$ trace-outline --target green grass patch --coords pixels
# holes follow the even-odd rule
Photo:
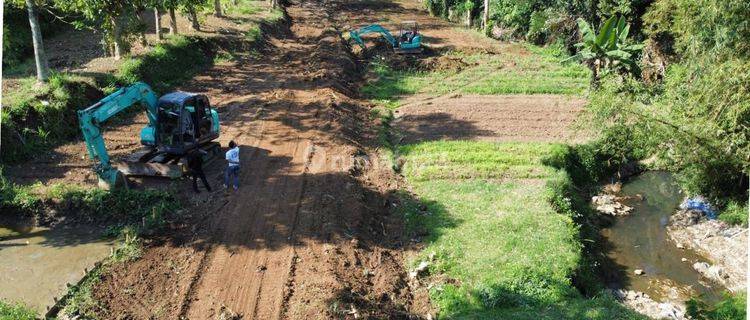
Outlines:
[[[77,136],[80,130],[77,125],[70,125],[77,123],[76,110],[90,105],[104,95],[94,82],[85,79],[62,73],[52,73],[47,84],[37,85],[34,77],[19,78],[15,89],[4,92],[2,114],[2,132],[3,150],[0,159],[3,163],[11,163],[20,161],[35,155],[63,141],[67,141]]]
[[[409,164],[405,166],[404,171],[411,181],[420,181],[450,179],[543,179],[549,177],[555,170],[541,164],[542,157],[548,154],[554,145],[547,144],[509,143],[501,144],[464,141],[436,141],[434,142],[403,146],[400,150],[402,154],[408,157]]]
[[[24,305],[20,303],[12,303],[0,300],[0,320],[33,320],[39,318],[36,312]]]
[[[262,1],[242,0],[237,0],[237,5],[233,4],[225,8],[225,14],[230,15],[252,15],[260,13],[264,10],[264,4]]]
[[[192,78],[198,71],[202,70],[213,62],[210,45],[205,39],[198,37],[174,36],[163,42],[158,44],[150,51],[143,55],[130,58],[122,64],[117,74],[119,81],[125,84],[130,84],[140,81],[147,83],[158,92],[167,92],[176,85]]]
[[[747,318],[747,292],[741,292],[733,296],[732,294],[726,293],[722,300],[712,305],[707,304],[697,299],[692,299],[687,302],[687,313],[692,319],[701,320],[742,320]]]
[[[466,54],[458,52],[448,53],[449,57],[462,59],[469,66],[459,71],[437,71],[433,72],[409,70],[396,70],[382,61],[373,61],[369,68],[371,81],[362,89],[362,93],[369,98],[388,105],[392,108],[399,106],[396,102],[398,96],[416,94],[441,94],[454,93],[487,95],[510,94],[552,94],[581,95],[585,93],[589,84],[590,72],[582,65],[575,63],[561,63],[564,52],[557,48],[543,48],[527,45],[523,48],[496,54]],[[520,55],[518,51],[526,53]]]
[[[734,200],[731,200],[724,210],[718,215],[719,219],[730,224],[735,225],[739,225],[743,227],[748,227],[748,216],[750,213],[748,203],[744,203],[744,204]]]
[[[252,42],[257,41],[262,37],[262,33],[259,27],[258,26],[254,26],[246,31],[245,33],[245,37],[247,40]]]
[[[547,157],[562,146],[542,143],[503,143],[452,141],[437,141],[401,146],[400,153],[406,160],[402,170],[420,201],[405,201],[402,208],[407,224],[407,231],[416,236],[423,236],[426,247],[410,264],[414,265],[422,261],[432,261],[428,271],[437,279],[453,278],[431,288],[431,300],[439,307],[441,316],[464,319],[628,319],[641,317],[625,309],[608,296],[585,298],[572,286],[571,278],[582,262],[582,246],[579,240],[579,232],[568,199],[560,194],[571,182],[565,172],[545,165]]]

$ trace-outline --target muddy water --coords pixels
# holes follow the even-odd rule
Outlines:
[[[61,227],[53,229],[43,228],[33,228],[29,226],[0,224],[0,299],[23,302],[42,314],[54,303],[53,298],[61,297],[67,290],[65,284],[78,282],[83,276],[86,268],[91,269],[96,262],[101,260],[109,254],[113,242],[100,239],[101,230],[97,228],[69,228]]]
[[[705,300],[712,301],[718,299],[723,288],[706,281],[692,268],[692,264],[698,261],[706,261],[690,250],[678,249],[667,236],[666,228],[670,215],[675,212],[684,196],[669,173],[661,172],[647,172],[625,183],[622,189],[622,195],[629,196],[642,195],[644,200],[630,200],[625,203],[635,208],[629,216],[617,218],[612,226],[601,231],[604,237],[609,240],[611,248],[607,254],[618,266],[619,276],[616,281],[618,286],[646,293],[657,301],[684,301],[692,296],[701,295]],[[642,269],[645,273],[639,276],[634,274],[635,269]]]

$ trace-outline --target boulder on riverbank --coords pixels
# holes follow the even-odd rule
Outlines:
[[[645,293],[631,290],[614,289],[610,292],[622,303],[633,310],[654,319],[663,319],[684,320],[688,319],[685,314],[686,313],[686,309],[684,305],[666,302],[662,303],[655,301]]]
[[[730,226],[721,221],[707,219],[701,211],[695,210],[680,210],[670,217],[670,222],[667,228],[667,233],[677,246],[691,249],[710,260],[713,264],[705,262],[699,262],[693,265],[694,269],[707,278],[722,284],[729,290],[733,292],[744,290],[747,279],[747,228]]]

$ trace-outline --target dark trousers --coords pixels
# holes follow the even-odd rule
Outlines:
[[[209,192],[211,191],[211,188],[209,184],[203,171],[204,170],[192,170],[192,180],[193,188],[195,192],[199,192],[198,186],[197,183],[197,179],[200,177],[204,185]]]

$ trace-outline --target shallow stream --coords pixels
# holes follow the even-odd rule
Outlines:
[[[85,275],[85,269],[92,269],[95,263],[109,255],[112,241],[101,239],[101,229],[87,226],[44,228],[33,227],[28,225],[0,221],[0,299],[9,301],[22,302],[43,315],[48,307],[54,305],[54,298],[59,298],[67,292],[66,284],[75,284]]]
[[[723,288],[704,279],[691,266],[697,261],[707,261],[690,250],[677,248],[674,242],[669,239],[666,228],[670,215],[675,212],[684,196],[670,174],[665,172],[652,171],[633,178],[622,187],[621,196],[643,196],[643,200],[626,200],[624,203],[635,208],[630,215],[616,218],[611,226],[602,230],[602,234],[608,241],[609,249],[607,253],[616,266],[612,273],[617,275],[612,281],[614,286],[646,293],[656,301],[665,302],[684,301],[694,296],[699,296],[708,301],[716,301],[720,296]],[[636,268],[644,271],[643,275],[634,274]]]

